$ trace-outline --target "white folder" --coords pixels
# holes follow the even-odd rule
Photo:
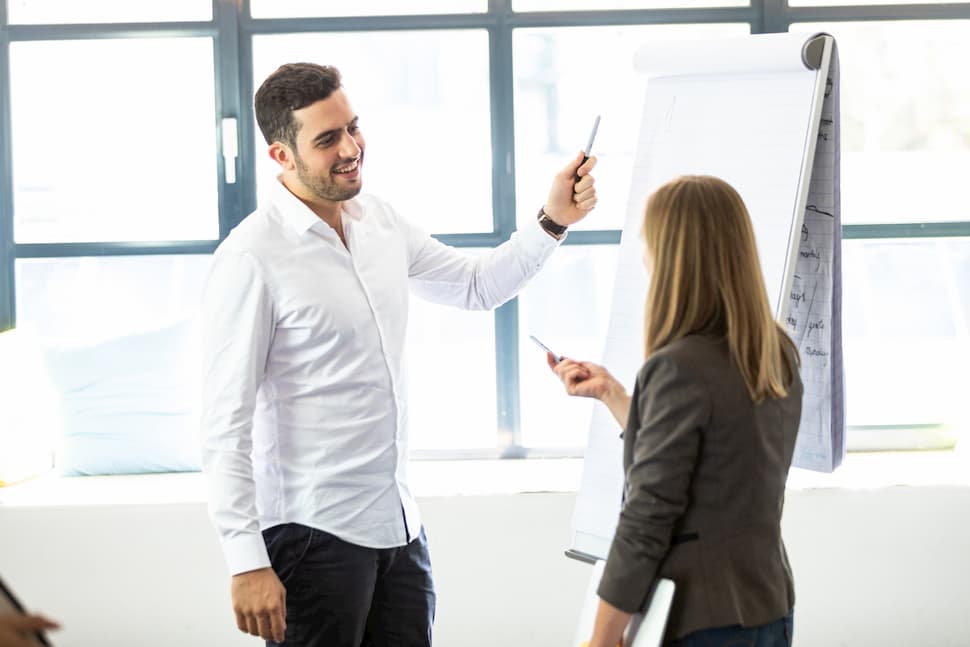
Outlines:
[[[623,647],[661,647],[666,625],[674,595],[675,585],[671,579],[658,578],[652,587],[645,613],[634,614],[624,634],[622,643]],[[594,565],[573,644],[574,647],[583,647],[591,638],[599,600],[597,589],[604,571],[605,560],[597,560]]]

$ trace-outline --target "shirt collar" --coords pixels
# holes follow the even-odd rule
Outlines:
[[[271,200],[285,223],[300,237],[316,226],[319,233],[336,236],[336,232],[326,223],[322,220],[304,203],[298,198],[283,184],[281,176],[276,176],[271,191]],[[355,220],[360,220],[363,214],[363,210],[356,197],[343,202],[341,213]]]

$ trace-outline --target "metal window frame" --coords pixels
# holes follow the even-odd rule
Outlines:
[[[11,141],[10,96],[9,31],[7,27],[7,0],[0,0],[0,332],[14,327],[16,314],[14,265],[16,256],[13,244],[12,147]]]
[[[239,115],[237,79],[240,75],[236,57],[238,13],[232,0],[213,0],[213,17],[211,21],[150,23],[26,24],[9,25],[5,0],[0,2],[0,331],[16,325],[16,291],[15,264],[18,259],[175,254],[210,254],[234,224],[229,215],[240,210],[239,184],[229,185],[224,182],[225,172],[222,150],[222,134],[218,124],[221,117]],[[219,240],[130,241],[67,243],[16,243],[14,238],[12,144],[12,118],[9,56],[11,43],[38,41],[179,37],[204,37],[212,39],[214,70],[214,106],[213,122],[217,135],[215,149],[210,153],[215,156],[220,181],[218,186]]]
[[[253,116],[253,40],[256,35],[320,32],[480,29],[488,32],[491,143],[494,159],[492,181],[493,229],[488,232],[435,235],[441,241],[459,247],[490,247],[505,241],[516,228],[514,136],[514,103],[513,34],[516,29],[531,28],[732,22],[749,24],[753,33],[785,32],[796,22],[970,19],[970,3],[836,7],[789,7],[784,0],[753,0],[749,6],[737,7],[533,12],[513,13],[511,0],[489,0],[486,13],[469,14],[255,19],[250,16],[250,0],[212,0],[212,21],[196,22],[71,24],[67,25],[8,25],[6,0],[0,0],[0,331],[12,327],[16,322],[15,261],[21,258],[211,253],[220,241],[256,206],[255,150],[258,145]],[[12,41],[112,38],[212,37],[214,50],[216,150],[212,151],[218,166],[219,241],[133,241],[84,243],[14,244],[12,141],[9,52]],[[580,448],[530,448],[523,445],[520,422],[518,336],[518,305],[515,299],[495,311],[497,402],[498,426],[495,449],[414,451],[417,458],[477,458],[582,455]],[[844,225],[843,237],[847,239],[881,239],[935,237],[970,237],[970,220],[961,222]],[[239,135],[237,182],[226,185],[220,119],[236,117]],[[566,245],[619,244],[620,230],[573,231]]]

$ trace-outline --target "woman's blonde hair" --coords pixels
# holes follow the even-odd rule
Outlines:
[[[645,308],[645,352],[647,356],[671,342],[691,334],[709,334],[727,339],[731,353],[754,403],[785,396],[797,370],[798,354],[793,342],[773,318],[767,297],[750,216],[739,194],[727,182],[711,176],[684,176],[661,186],[648,199],[644,214],[642,236],[654,266]]]

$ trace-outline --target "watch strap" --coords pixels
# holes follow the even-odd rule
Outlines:
[[[537,217],[539,225],[548,233],[557,237],[562,236],[567,230],[568,226],[558,224],[545,213],[543,205],[538,212]]]

